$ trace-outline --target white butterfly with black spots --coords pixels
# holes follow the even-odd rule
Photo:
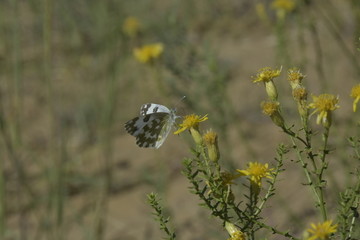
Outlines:
[[[139,147],[150,148],[154,148],[158,149],[164,142],[172,128],[175,123],[176,118],[179,118],[176,115],[176,110],[172,109],[171,110],[164,106],[159,104],[148,103],[141,106],[140,111],[140,116],[133,119],[125,123],[125,130],[130,134],[136,137],[136,143]]]

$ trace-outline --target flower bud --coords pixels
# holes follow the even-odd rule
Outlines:
[[[205,144],[206,145],[209,158],[212,161],[217,162],[220,156],[220,155],[218,147],[218,143],[217,138],[218,140],[217,134],[210,129],[208,132],[203,135],[203,141]]]

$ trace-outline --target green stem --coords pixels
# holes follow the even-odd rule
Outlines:
[[[278,164],[276,167],[275,172],[272,179],[270,183],[270,185],[267,191],[267,192],[259,206],[258,205],[257,209],[254,214],[255,214],[256,217],[260,213],[264,206],[267,200],[272,196],[274,191],[275,191],[275,187],[274,186],[278,175],[281,170],[281,168],[283,165],[283,157],[281,154],[278,159]]]
[[[294,149],[295,147],[297,157],[301,164],[307,179],[308,184],[310,187],[320,207],[321,211],[323,217],[326,216],[326,212],[324,207],[323,194],[321,188],[320,188],[318,192],[317,189],[312,179],[310,171],[308,169],[307,165],[304,161],[301,155],[301,152],[295,142],[295,139],[299,140],[304,144],[306,149],[306,153],[308,157],[311,161],[314,171],[315,172],[317,172],[317,167],[314,156],[311,149],[311,133],[309,132],[307,124],[304,127],[306,138],[306,140],[304,140],[296,135],[296,134],[289,129],[285,128],[283,129],[286,133],[290,135],[292,142]]]
[[[311,175],[307,167],[307,165],[304,161],[301,155],[301,153],[296,144],[294,140],[294,138],[291,138],[293,145],[294,149],[295,147],[297,157],[301,164],[304,171],[305,175],[307,179],[308,184],[311,188],[317,200],[317,202],[320,202],[320,198],[321,199],[319,194],[316,190],[316,188],[313,181],[311,177]],[[314,159],[312,159],[312,162],[314,162]]]
[[[255,209],[257,208],[258,196],[259,191],[258,186],[250,182],[250,204],[249,202],[250,208],[249,207],[250,212],[250,216],[254,216],[250,220],[249,228],[250,230],[250,238],[251,240],[255,240],[255,228],[254,230],[255,223],[255,213],[256,213]]]
[[[327,152],[326,147],[327,149],[327,142],[328,138],[329,128],[326,128],[323,139],[324,139],[324,145],[322,154],[321,159],[321,164],[320,172],[316,171],[318,170],[315,160],[314,154],[312,153],[311,138],[311,133],[308,128],[307,121],[304,125],[305,134],[306,136],[306,140],[304,140],[296,135],[296,134],[289,129],[283,128],[284,132],[290,135],[293,145],[296,150],[296,153],[299,160],[300,161],[309,185],[311,188],[318,202],[323,219],[325,222],[327,219],[327,214],[325,206],[323,189],[322,182],[323,182],[322,177],[324,171],[327,167],[327,163],[326,163],[325,159]],[[308,169],[306,164],[302,158],[301,153],[298,149],[294,139],[300,140],[304,144],[306,149],[306,153],[308,157],[311,161],[314,171],[317,175],[318,181],[315,185],[312,179],[311,174]]]
[[[281,231],[271,226],[269,226],[263,223],[259,222],[257,224],[262,227],[269,230],[274,234],[278,234],[288,238],[291,240],[300,240],[300,239],[293,236],[288,232],[286,231]]]
[[[323,148],[321,156],[321,166],[320,171],[321,172],[317,173],[318,179],[318,185],[320,200],[319,202],[320,208],[322,215],[323,221],[326,221],[327,219],[327,212],[325,206],[324,196],[323,185],[323,174],[328,165],[328,164],[326,161],[326,156],[328,152],[327,147],[328,143],[329,131],[329,127],[325,127],[325,131],[323,135],[323,142],[324,140]]]
[[[259,226],[266,229],[270,230],[273,234],[276,234],[281,235],[290,239],[291,240],[300,240],[300,239],[295,237],[292,235],[287,231],[281,231],[275,228],[259,221],[256,220],[255,221],[253,216],[250,216],[246,213],[239,210],[235,205],[231,205],[237,215],[240,219],[245,219],[250,222],[253,221]],[[242,229],[241,229],[242,231],[244,230]]]

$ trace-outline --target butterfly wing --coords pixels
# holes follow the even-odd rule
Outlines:
[[[166,138],[171,129],[172,123],[169,127],[169,121],[170,113],[158,112],[156,113],[149,114],[137,117],[129,121],[125,124],[125,128],[128,133],[136,137],[136,144],[141,147],[150,148],[159,148],[162,144]]]
[[[173,113],[172,111],[169,115],[168,113],[167,116],[163,119],[162,126],[161,130],[156,142],[155,147],[155,148],[159,148],[164,142],[171,130],[173,125],[174,125],[176,117]]]
[[[146,103],[148,104],[143,104],[140,109],[140,116],[144,116],[149,114],[158,113],[170,113],[171,111],[165,106],[159,104],[151,103]]]

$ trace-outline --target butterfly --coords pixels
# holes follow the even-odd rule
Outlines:
[[[133,119],[125,123],[125,130],[130,134],[136,138],[136,143],[139,147],[150,148],[155,148],[157,149],[163,144],[176,120],[177,117],[175,109],[170,109],[165,106],[158,104],[152,103],[148,103],[141,106],[140,111],[140,116]]]

